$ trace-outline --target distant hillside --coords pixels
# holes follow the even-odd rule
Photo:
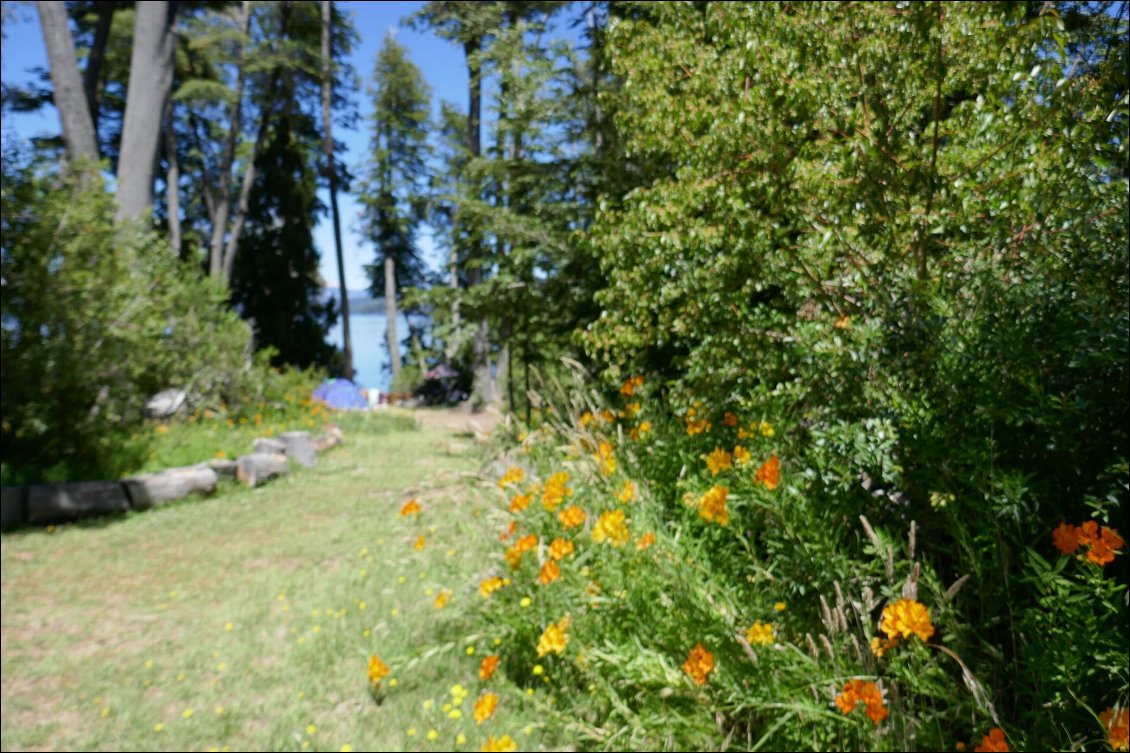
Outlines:
[[[385,302],[383,298],[372,298],[366,290],[348,290],[348,297],[351,315],[362,314],[383,313],[385,309]],[[340,289],[335,287],[327,287],[322,290],[322,301],[331,300],[340,301]]]

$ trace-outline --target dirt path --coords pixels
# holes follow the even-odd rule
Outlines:
[[[412,416],[426,429],[449,431],[465,437],[483,441],[489,438],[494,429],[504,419],[497,410],[487,410],[477,413],[472,413],[456,408],[418,408],[416,409],[391,409],[396,413]]]

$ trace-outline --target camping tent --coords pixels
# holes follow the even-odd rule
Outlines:
[[[339,378],[326,381],[313,392],[313,398],[323,400],[329,407],[337,409],[368,409],[368,402],[358,386],[349,380]]]

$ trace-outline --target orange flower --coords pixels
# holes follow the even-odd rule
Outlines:
[[[538,581],[543,585],[548,585],[560,578],[560,569],[557,561],[553,559],[549,559],[544,564],[539,572]]]
[[[1111,748],[1116,751],[1127,751],[1130,747],[1130,715],[1125,707],[1116,712],[1114,708],[1109,708],[1099,714],[1099,718],[1107,734]]]
[[[736,415],[730,411],[726,411],[723,416],[723,424],[729,427],[734,427],[738,425],[738,419]]]
[[[728,470],[731,467],[732,457],[729,452],[717,446],[706,459],[707,466],[713,476],[724,470]]]
[[[878,726],[888,715],[888,709],[885,707],[881,692],[875,683],[861,680],[857,678],[847,682],[840,693],[835,697],[835,704],[844,715],[850,714],[858,704],[864,704],[866,715]]]
[[[382,661],[378,655],[374,654],[370,656],[368,663],[368,676],[371,684],[378,685],[382,679],[390,673],[389,667]]]
[[[446,605],[450,597],[451,592],[445,589],[440,591],[435,600],[434,605],[434,609],[443,609]]]
[[[1104,526],[1101,530],[1101,536],[1093,541],[1086,557],[1092,562],[1101,566],[1113,561],[1115,557],[1115,551],[1123,546],[1124,542],[1115,529]]]
[[[1092,545],[1099,537],[1098,523],[1092,520],[1085,522],[1076,529],[1076,535],[1079,543],[1086,546]]]
[[[703,647],[701,643],[697,643],[691,651],[683,665],[684,670],[698,686],[705,685],[708,673],[714,669],[714,656]]]
[[[620,393],[625,396],[631,396],[634,392],[636,388],[641,387],[644,383],[644,376],[633,376],[624,382],[620,388]]]
[[[585,521],[587,516],[582,509],[574,505],[563,510],[559,513],[558,518],[562,524],[567,529],[576,526],[582,525]]]
[[[517,526],[517,521],[511,521],[507,527],[501,535],[500,533],[499,540],[501,541],[505,541],[509,538],[515,533]]]
[[[650,531],[639,538],[636,543],[636,548],[639,550],[644,550],[653,545],[656,539],[655,534]]]
[[[561,561],[566,556],[574,552],[574,545],[572,541],[561,538],[556,538],[551,544],[549,548],[549,555],[555,560]]]
[[[924,643],[933,635],[934,631],[928,610],[923,604],[914,600],[900,599],[897,603],[887,605],[882,612],[880,628],[890,639],[901,638],[909,639],[913,635],[917,635]]]
[[[526,494],[517,494],[510,500],[510,511],[517,514],[527,509],[530,503],[530,496]]]
[[[1062,521],[1060,525],[1052,532],[1053,542],[1054,546],[1064,555],[1069,555],[1074,553],[1079,547],[1079,541],[1076,527]]]
[[[728,487],[714,486],[702,496],[699,502],[699,515],[706,520],[716,522],[723,526],[728,524],[729,517],[726,505],[726,499],[728,495]]]
[[[566,486],[569,479],[569,473],[562,471],[553,474],[546,480],[544,489],[542,495],[542,503],[544,508],[552,513],[563,500],[567,496],[572,496],[572,489]]]
[[[473,714],[476,723],[480,725],[492,716],[498,704],[498,695],[492,692],[486,692],[474,703]]]
[[[400,515],[403,517],[421,513],[421,507],[415,499],[412,499],[404,504],[400,511]]]
[[[490,655],[483,658],[480,664],[479,673],[480,680],[484,682],[488,681],[495,671],[500,661],[500,655]]]
[[[518,749],[516,741],[509,735],[503,735],[497,739],[492,735],[488,740],[484,742],[481,751],[488,752],[510,753]]]
[[[779,456],[773,455],[759,467],[755,474],[754,483],[764,483],[767,489],[774,490],[779,485]]]
[[[534,534],[527,534],[516,541],[514,548],[516,549],[521,553],[528,551],[536,547],[538,543],[538,537]]]
[[[983,737],[979,746],[974,749],[975,753],[985,752],[988,753],[1000,752],[1002,753],[1010,750],[1003,731],[1000,727],[994,727]]]

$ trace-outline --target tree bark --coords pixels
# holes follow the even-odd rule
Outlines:
[[[223,274],[224,241],[231,209],[232,172],[236,146],[241,130],[242,103],[246,77],[246,47],[250,30],[250,21],[251,17],[249,0],[244,0],[241,5],[239,20],[242,33],[240,47],[236,85],[229,113],[229,131],[225,142],[219,180],[218,195],[216,196],[209,256],[209,273],[213,278]]]
[[[395,261],[386,253],[384,261],[385,292],[387,327],[387,336],[393,382],[395,383],[401,369],[401,362],[396,320],[397,314],[395,268]]]
[[[179,165],[177,157],[176,140],[173,119],[173,104],[171,98],[166,101],[164,123],[164,136],[167,167],[166,172],[166,198],[170,245],[179,258],[182,250],[182,236],[180,220],[179,187]]]
[[[473,37],[463,43],[468,69],[469,81],[468,149],[472,160],[481,155],[481,64],[476,57],[482,45],[480,37]],[[495,402],[489,358],[489,325],[486,317],[481,317],[472,340],[472,403],[481,405]],[[471,287],[482,284],[483,278],[480,255],[481,240],[475,227],[469,239],[469,259],[468,280]]]
[[[60,117],[62,133],[69,163],[73,165],[77,161],[84,158],[98,160],[98,147],[89,108],[79,75],[73,37],[70,30],[66,10],[62,3],[39,0],[37,7],[47,52],[53,89],[53,99]]]
[[[83,75],[83,85],[90,112],[90,117],[96,140],[100,116],[101,94],[100,83],[102,66],[112,27],[113,16],[118,2],[101,2],[96,5],[98,17],[94,38]]]
[[[118,169],[116,200],[118,221],[130,220],[144,216],[152,208],[154,172],[164,104],[170,93],[174,66],[176,1],[150,0],[136,5],[134,36]]]
[[[351,382],[354,378],[353,358],[351,343],[350,318],[348,295],[344,265],[340,218],[337,196],[337,186],[332,129],[332,88],[333,84],[331,47],[332,0],[322,0],[322,31],[321,44],[322,66],[322,100],[325,164],[329,187],[339,285],[341,292],[341,308],[343,331],[343,376]]]

